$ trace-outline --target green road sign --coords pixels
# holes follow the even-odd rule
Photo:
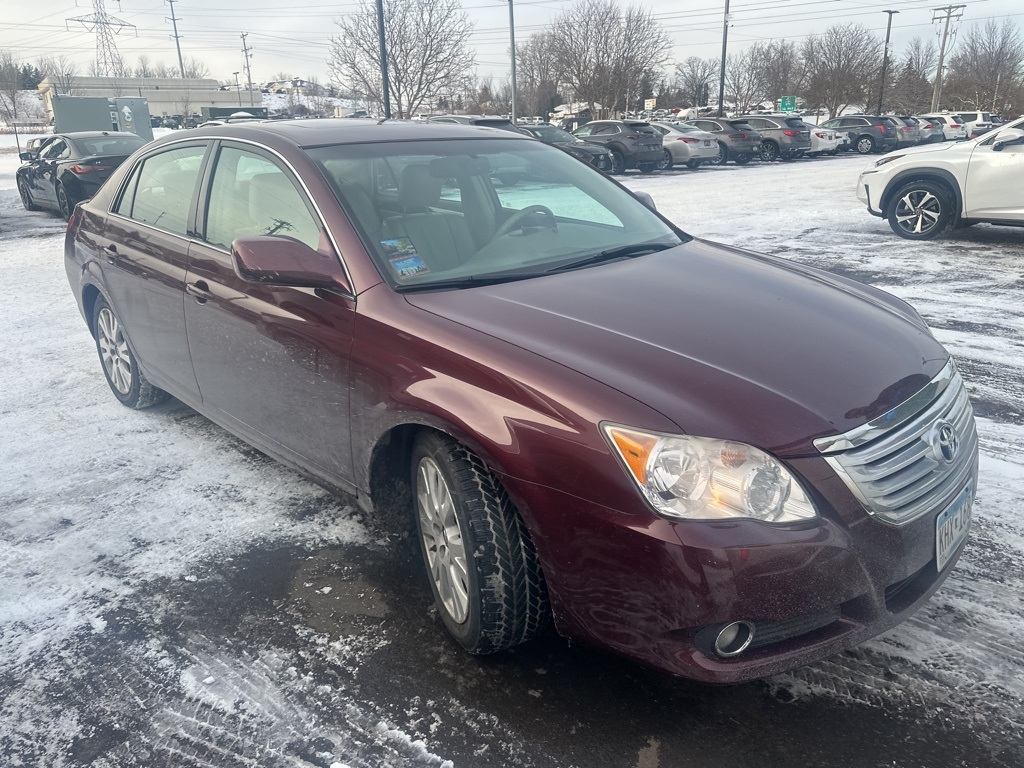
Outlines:
[[[780,109],[784,112],[789,112],[796,111],[796,96],[786,96],[781,98],[780,103]]]

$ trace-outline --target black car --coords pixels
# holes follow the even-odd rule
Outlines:
[[[627,168],[635,167],[642,173],[649,173],[655,170],[664,157],[662,135],[647,121],[598,120],[586,123],[575,130],[573,135],[606,148],[611,152],[612,167],[609,172],[615,174],[624,173]]]
[[[526,132],[543,142],[554,146],[604,171],[609,171],[611,167],[611,153],[603,147],[583,140],[562,129],[550,124],[520,126]]]
[[[124,132],[95,131],[56,134],[43,141],[40,146],[19,154],[23,164],[17,171],[17,184],[23,205],[29,211],[47,208],[58,212],[67,220],[78,202],[91,198],[101,185],[120,164],[147,142],[135,134]]]

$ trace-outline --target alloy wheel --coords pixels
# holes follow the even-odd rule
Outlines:
[[[453,498],[438,464],[431,457],[422,457],[417,473],[416,494],[421,533],[430,571],[430,575],[442,604],[452,620],[460,624],[467,620],[469,613],[469,587],[468,564],[463,535],[455,509]]]
[[[779,149],[777,145],[769,141],[762,142],[761,155],[762,162],[771,162],[777,160],[779,156]]]
[[[109,380],[119,393],[126,395],[130,394],[132,383],[132,357],[118,319],[109,308],[105,307],[98,314],[97,331],[97,340],[102,361]]]
[[[930,191],[922,189],[912,189],[900,198],[895,208],[895,214],[897,225],[905,232],[916,235],[927,235],[937,226],[942,216],[942,200]]]
[[[69,220],[72,213],[72,206],[63,185],[58,183],[56,191],[58,206],[61,214],[65,220]]]

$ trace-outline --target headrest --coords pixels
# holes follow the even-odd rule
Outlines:
[[[399,190],[399,200],[405,213],[413,213],[424,212],[440,200],[443,180],[430,174],[429,165],[421,164],[407,165],[403,170]]]
[[[355,217],[364,230],[370,233],[377,232],[381,227],[381,219],[371,199],[364,189],[357,184],[339,181],[338,185],[350,211]]]

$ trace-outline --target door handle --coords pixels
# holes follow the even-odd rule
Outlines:
[[[204,304],[208,300],[214,297],[207,283],[201,279],[197,281],[186,283],[185,288],[186,292],[194,297],[199,304]]]
[[[106,259],[109,264],[115,264],[117,260],[118,254],[117,248],[115,244],[110,244],[103,249],[105,254]]]

